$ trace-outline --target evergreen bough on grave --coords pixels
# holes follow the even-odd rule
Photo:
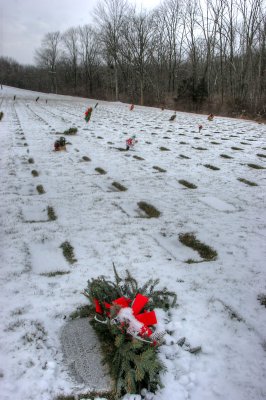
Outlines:
[[[133,306],[133,300],[139,295],[146,296],[149,300],[147,304],[142,308],[141,313],[144,311],[144,315],[151,308],[161,308],[166,310],[176,305],[176,293],[168,291],[165,287],[161,290],[154,290],[160,280],[150,279],[141,287],[127,269],[126,276],[123,280],[118,274],[113,264],[115,278],[114,282],[108,280],[103,276],[94,279],[88,280],[88,286],[83,293],[90,301],[91,314],[95,314],[95,305],[97,313],[94,320],[91,323],[100,338],[104,355],[104,361],[109,364],[110,371],[115,383],[115,394],[117,399],[127,393],[140,393],[143,388],[147,388],[150,392],[155,392],[161,385],[159,373],[165,371],[165,367],[158,357],[158,349],[162,341],[163,334],[157,336],[143,337],[134,335],[128,331],[129,325],[128,323],[117,320],[118,312],[126,307],[118,304],[114,301],[124,298],[129,302],[127,306]]]

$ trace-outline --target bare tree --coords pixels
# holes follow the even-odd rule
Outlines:
[[[120,48],[123,55],[132,66],[139,83],[140,97],[140,104],[144,105],[144,89],[145,79],[147,75],[147,67],[151,61],[152,57],[153,41],[152,43],[153,33],[153,24],[152,17],[145,10],[138,14],[133,9],[130,15],[125,22],[123,32],[123,43]]]
[[[95,12],[97,17],[95,27],[87,25],[65,32],[62,40],[59,32],[47,33],[36,53],[37,67],[21,66],[13,60],[2,58],[0,71],[2,80],[16,86],[57,92],[57,82],[61,92],[67,94],[73,93],[73,87],[77,94],[97,96],[109,100],[114,98],[128,101],[139,98],[141,104],[165,104],[172,107],[188,110],[209,111],[239,114],[244,110],[254,115],[258,114],[262,116],[266,114],[266,13],[264,0],[163,0],[162,4],[153,11],[138,12],[127,4],[127,0],[100,0]]]
[[[74,90],[75,94],[76,92],[77,86],[77,82],[78,60],[78,55],[79,51],[78,44],[78,30],[74,28],[69,28],[62,36],[62,40],[64,47],[64,56],[66,63],[66,67],[70,66],[71,74],[73,78],[72,78]]]
[[[59,47],[61,38],[60,31],[51,33],[47,33],[42,41],[40,49],[36,50],[35,60],[39,66],[47,68],[49,73],[51,74],[51,91],[57,93],[57,86],[56,67],[58,62],[61,55],[60,49]]]
[[[86,91],[87,96],[93,92],[93,79],[95,75],[95,70],[99,64],[99,44],[96,33],[90,25],[86,25],[80,28],[79,26],[78,34],[79,32],[80,50],[81,65],[85,81]]]
[[[121,36],[121,30],[127,13],[129,8],[127,0],[102,0],[98,4],[95,10],[96,22],[97,20],[99,31],[99,36],[103,45],[105,49],[105,53],[109,62],[109,66],[114,70],[115,90],[115,99],[118,100],[119,98],[119,84],[118,79],[119,57],[119,44]]]

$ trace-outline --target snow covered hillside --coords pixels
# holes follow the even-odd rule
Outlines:
[[[51,400],[57,395],[84,392],[89,389],[72,381],[62,360],[59,336],[69,314],[87,301],[81,293],[89,278],[105,275],[113,279],[112,262],[121,275],[126,268],[142,283],[151,277],[160,279],[161,285],[177,293],[178,305],[163,323],[172,336],[161,348],[161,356],[167,367],[167,372],[162,378],[165,387],[156,393],[154,400],[266,400],[266,272],[265,268],[266,252],[265,172],[266,162],[265,125],[248,121],[217,117],[210,123],[204,115],[178,113],[175,121],[169,122],[170,111],[138,106],[131,112],[127,104],[100,102],[87,125],[83,119],[86,107],[95,105],[95,100],[43,94],[7,87],[0,90],[0,109],[5,115],[0,123],[1,269],[0,393],[3,400]],[[197,239],[215,249],[219,255],[215,261],[204,261],[197,252],[179,242],[179,234],[194,232]],[[53,152],[53,145],[58,135],[71,127],[78,127],[76,136],[67,136],[67,152]],[[160,218],[145,218],[138,205],[141,200],[160,210]],[[193,355],[175,343],[184,335],[192,346],[202,346],[202,352]],[[76,261],[71,265],[64,257],[60,245],[67,241],[73,246]],[[138,141],[133,151],[124,152],[126,138],[135,133]],[[128,189],[121,192],[113,186],[114,181]],[[49,219],[48,210],[54,211],[56,219]],[[195,185],[194,189],[188,188],[182,180]],[[95,168],[102,168],[106,173],[101,175]],[[198,124],[203,124],[202,132],[198,132]]]

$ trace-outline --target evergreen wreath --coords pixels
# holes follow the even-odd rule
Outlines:
[[[108,280],[103,276],[88,281],[88,287],[82,292],[90,301],[91,315],[96,314],[91,322],[101,341],[104,354],[104,361],[109,364],[110,371],[115,383],[115,394],[117,398],[127,393],[140,393],[143,387],[154,393],[161,384],[159,373],[164,371],[165,367],[158,357],[158,349],[163,341],[164,332],[157,332],[153,325],[157,323],[155,312],[150,309],[159,308],[166,310],[176,305],[176,294],[165,289],[155,291],[155,287],[159,283],[159,279],[150,279],[143,286],[139,286],[135,278],[126,269],[126,276],[123,280],[118,274],[113,263],[115,278],[114,282]]]

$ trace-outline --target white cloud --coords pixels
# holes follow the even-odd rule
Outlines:
[[[92,12],[98,0],[45,0],[41,1],[35,0],[0,0],[0,55],[11,57],[21,63],[34,63],[34,52],[40,45],[42,39],[46,33],[58,30],[62,32],[71,27],[93,22],[92,17]],[[149,9],[157,5],[160,0],[136,0],[137,6]]]

